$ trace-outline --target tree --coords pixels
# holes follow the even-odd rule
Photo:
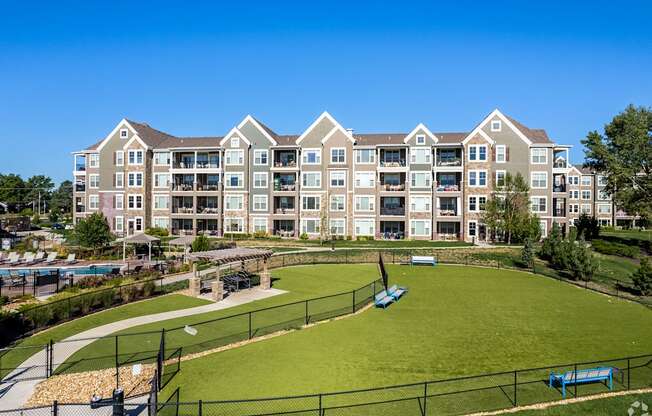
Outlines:
[[[552,261],[556,256],[559,251],[562,240],[562,237],[560,229],[557,223],[553,223],[552,229],[550,233],[542,242],[541,248],[539,252],[539,257],[545,260]]]
[[[36,212],[43,211],[43,207],[49,205],[52,190],[54,186],[52,179],[44,175],[36,175],[29,178],[25,183],[26,191],[24,199],[25,203],[32,203]]]
[[[50,213],[49,214],[49,219],[50,223],[56,223],[58,222],[60,217],[60,212],[57,210],[59,209],[51,209]]]
[[[56,190],[52,194],[50,200],[50,204],[51,210],[58,210],[63,213],[71,213],[72,211],[73,187],[72,182],[68,180],[62,182]]]
[[[534,264],[534,249],[532,239],[528,238],[525,241],[524,246],[521,253],[521,260],[527,267],[532,268]]]
[[[578,239],[583,238],[588,241],[599,237],[600,229],[599,221],[595,218],[584,213],[583,212],[575,223],[575,226],[577,234],[576,238]]]
[[[102,213],[95,213],[81,220],[77,224],[74,231],[74,236],[79,244],[84,247],[90,248],[96,250],[105,246],[115,239],[114,235],[110,232],[110,228],[107,220]]]
[[[25,200],[25,183],[19,175],[12,174],[4,175],[0,174],[0,202],[7,203],[9,212],[19,212]]]
[[[571,273],[574,279],[588,281],[592,280],[594,274],[597,268],[597,264],[594,259],[593,255],[586,242],[582,240],[577,240],[575,241],[567,241],[565,245],[563,245],[569,249],[563,251],[567,259],[566,267]]]
[[[642,295],[646,296],[652,294],[652,267],[647,257],[641,259],[639,268],[632,274],[631,278],[633,282],[635,287],[640,291]]]
[[[538,238],[531,225],[536,222],[536,233],[540,233],[538,218],[530,212],[529,191],[529,185],[520,173],[514,175],[507,173],[501,186],[495,185],[491,196],[486,203],[483,221],[496,238],[500,238],[509,243],[516,241],[523,241],[527,238]]]
[[[210,250],[211,243],[208,237],[202,234],[197,236],[192,243],[191,248],[192,248],[192,252],[199,252],[206,251]]]
[[[606,190],[613,198],[615,204],[630,213],[637,213],[647,219],[652,213],[652,148],[651,142],[652,134],[652,109],[630,105],[621,113],[615,116],[610,123],[605,126],[603,135],[595,131],[590,132],[582,142],[586,148],[585,165],[606,176],[607,182]]]

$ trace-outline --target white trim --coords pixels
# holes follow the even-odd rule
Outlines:
[[[372,189],[376,187],[376,171],[355,171],[354,173],[353,184],[353,188],[356,189]],[[358,177],[359,173],[361,175],[372,175],[373,179],[372,180],[372,185],[370,186],[364,186],[358,185]]]
[[[467,162],[472,163],[477,163],[488,162],[489,160],[489,146],[485,144],[471,144],[473,145],[468,145],[467,150]],[[471,147],[476,149],[476,157],[475,161],[470,159],[471,154],[470,149],[471,151]],[[484,148],[485,150],[485,159],[480,159],[480,148]]]
[[[143,194],[127,194],[127,202],[126,206],[128,211],[140,210],[144,210],[145,208],[145,203]],[[129,198],[133,196],[134,198],[134,206],[132,209],[129,205]],[[136,207],[136,203],[139,196],[141,201],[141,206],[140,208]]]
[[[346,163],[346,151],[346,147],[331,147],[329,153],[329,163],[327,164],[340,165],[345,165]],[[343,150],[344,152],[344,161],[340,162],[333,162],[332,158],[333,154],[332,155],[333,150]]]
[[[362,194],[364,195],[355,195],[353,201],[353,211],[357,213],[367,213],[376,212],[376,204],[375,195],[371,194],[370,195],[366,195]],[[358,209],[358,199],[361,198],[366,198],[370,200],[370,203],[368,204],[370,208],[368,209]]]
[[[278,144],[274,139],[260,124],[257,120],[250,115],[247,115],[237,126],[238,130],[242,128],[246,122],[251,122],[273,145],[277,145]]]
[[[321,220],[320,218],[310,217],[300,218],[300,226],[299,230],[301,234],[305,233],[311,235],[319,235],[321,232]],[[303,231],[303,225],[304,225],[306,221],[317,221],[317,227],[318,231],[314,232],[311,232]]]
[[[269,166],[270,157],[269,150],[270,149],[254,149],[253,154],[253,166]],[[257,152],[259,154],[263,154],[263,152],[266,156],[266,163],[256,163],[256,156]]]
[[[153,172],[152,175],[152,189],[162,189],[169,188],[172,181],[170,180],[172,179],[169,172]],[[163,186],[162,187],[159,183],[158,187],[156,184],[156,177],[162,175],[167,175],[167,185]]]
[[[531,140],[526,137],[519,129],[497,109],[495,109],[482,121],[476,127],[461,143],[464,144],[478,133],[478,131],[482,131],[482,129],[486,124],[488,122],[496,117],[500,118],[503,122],[505,124],[517,134],[517,136],[530,146],[532,144]]]
[[[100,175],[98,174],[89,174],[88,177],[88,184],[89,184],[88,188],[91,189],[99,189],[100,181]],[[91,183],[93,182],[92,179],[94,177],[98,178],[97,179],[97,186],[92,186]]]
[[[486,169],[474,169],[472,170],[468,170],[467,173],[467,186],[473,188],[483,188],[488,186],[488,174]],[[471,173],[476,173],[476,182],[475,186],[470,184]],[[480,175],[481,171],[485,173],[485,183],[484,185],[480,185]]]
[[[533,213],[546,213],[549,211],[549,207],[548,200],[547,196],[531,196],[530,199],[530,211]],[[537,211],[533,210],[533,207],[536,205],[532,202],[536,199],[538,200],[542,199],[545,200],[545,210],[543,211],[538,210],[538,203],[537,206]]]
[[[90,211],[94,211],[99,210],[100,201],[99,194],[93,194],[88,196],[88,210]],[[96,206],[94,207],[91,206],[91,200],[95,200]]]
[[[427,237],[431,237],[432,235],[432,220],[428,219],[410,219],[409,224],[410,229],[409,236]],[[412,233],[413,224],[416,224],[417,222],[421,223],[425,223],[426,227],[425,225],[424,229],[428,228],[427,229],[428,233],[422,234]]]
[[[530,185],[531,189],[547,189],[548,187],[549,182],[548,173],[547,171],[531,171],[530,174]],[[544,174],[545,178],[545,186],[534,186],[533,183],[533,178],[535,174]]]
[[[224,211],[230,211],[228,212],[236,211],[240,211],[244,210],[245,204],[245,195],[242,193],[230,193],[224,195]],[[227,197],[232,198],[239,198],[241,202],[241,207],[239,208],[229,208],[227,202]]]
[[[427,194],[411,194],[409,197],[409,205],[410,213],[414,212],[417,213],[433,213],[433,203],[431,194]],[[422,199],[426,201],[426,205],[423,210],[417,208],[416,203],[412,202],[417,198]],[[412,205],[415,205],[414,210]]]
[[[339,189],[346,188],[347,182],[347,170],[341,169],[343,170],[329,170],[328,181],[328,187],[331,188]],[[332,176],[334,173],[339,174],[343,173],[344,175],[343,181],[343,185],[338,185],[334,186],[332,183]]]
[[[141,146],[143,149],[148,150],[151,148],[138,136],[138,134],[134,134],[130,140],[123,146],[123,150],[128,150],[128,147],[134,142],[138,142]]]
[[[225,149],[223,154],[224,156],[224,166],[244,166],[245,164],[245,154],[244,149],[240,148],[228,148],[230,149]],[[228,158],[227,157],[227,153],[231,154],[236,152],[239,156],[241,153],[242,157],[242,163],[227,163]],[[238,156],[237,158],[239,161],[240,157]]]
[[[502,121],[500,120],[494,120],[492,119],[490,123],[490,131],[493,132],[501,132],[502,128]],[[497,123],[497,127],[495,129],[494,127],[494,123]]]
[[[171,199],[169,194],[166,194],[160,193],[158,194],[153,194],[152,197],[152,210],[170,210],[171,206]],[[167,199],[167,207],[162,207],[164,208],[158,207],[157,209],[156,204],[157,198],[163,197]]]
[[[323,160],[322,155],[322,148],[303,148],[301,152],[301,165],[321,165]],[[316,162],[306,162],[305,163],[304,158],[308,152],[317,152],[318,154],[319,160]]]
[[[224,145],[229,139],[230,141],[231,136],[235,134],[236,135],[246,143],[247,143],[250,147],[251,143],[246,137],[237,127],[233,127],[224,137],[219,143],[220,146],[224,147]]]
[[[130,129],[133,134],[137,134],[137,132],[130,124],[127,120],[123,118],[116,126],[106,137],[98,146],[94,151],[99,152],[102,150],[102,149],[111,138],[112,137],[124,126],[126,126]]]
[[[346,235],[347,233],[347,223],[346,218],[330,218],[329,221],[328,228],[329,234],[333,235],[342,236]],[[332,231],[333,227],[332,223],[335,221],[344,223],[343,224],[342,228],[342,233],[333,233]]]
[[[253,172],[252,179],[252,188],[255,189],[265,189],[269,187],[269,172]],[[263,186],[256,186],[256,178],[257,174],[258,176],[263,175],[265,176],[265,185]]]
[[[345,129],[325,110],[298,138],[295,143],[298,145],[323,119],[327,119],[333,124],[335,128],[339,127],[344,134],[355,144],[355,138]],[[328,134],[334,134],[334,128]],[[323,138],[326,139],[326,137]]]
[[[362,165],[376,165],[377,156],[375,147],[371,147],[361,148],[357,147],[353,149],[353,164]],[[359,162],[357,161],[358,151],[364,151],[362,150],[367,151],[372,151],[371,152],[373,156],[373,161],[369,162]]]
[[[494,185],[498,187],[499,186],[498,183],[498,174],[501,173],[503,174],[503,181],[505,180],[507,171],[505,170],[496,170],[495,173],[494,181]],[[505,184],[501,185],[504,186],[504,185]]]
[[[478,221],[476,220],[468,220],[467,223],[466,231],[467,237],[471,238],[475,238],[477,240],[479,236],[478,235],[479,228],[478,225]],[[472,222],[475,226],[475,235],[471,235],[470,232],[470,225]]]
[[[531,147],[530,150],[530,158],[529,160],[530,164],[537,165],[544,165],[548,164],[548,148],[544,147],[540,147],[536,146],[538,147]],[[533,160],[534,154],[532,152],[536,150],[543,150],[545,153],[545,161],[543,162],[534,162]]]
[[[315,211],[321,211],[322,207],[322,198],[320,194],[303,194],[301,195],[300,196],[300,210],[301,212],[308,211],[310,212]],[[315,198],[316,202],[317,202],[316,205],[320,205],[318,207],[313,209],[309,208],[304,208],[304,200],[307,198]]]
[[[170,222],[170,217],[164,216],[153,216],[151,226],[154,227],[159,227],[155,223],[156,220],[164,220],[166,223],[167,221],[167,227],[161,227],[159,228],[169,229],[171,221]]]
[[[113,185],[114,185],[116,189],[124,189],[125,185],[124,174],[124,172],[116,172],[116,176],[114,177],[114,181],[115,181]],[[118,184],[117,177],[121,177],[121,184],[119,187]]]
[[[347,195],[341,194],[332,194],[329,196],[328,203],[328,211],[331,212],[346,212],[347,199]],[[330,207],[332,207],[332,198],[335,198],[333,197],[342,198],[343,200],[343,209],[339,210],[334,210]]]
[[[467,195],[467,203],[466,207],[467,212],[474,213],[481,213],[486,211],[486,204],[488,201],[488,195],[478,194]],[[478,198],[485,198],[485,209],[483,210],[480,209],[480,199]],[[476,209],[472,210],[470,206],[471,198],[475,198],[475,201]]]
[[[252,204],[251,211],[256,212],[268,212],[269,210],[269,200],[268,195],[264,194],[256,194],[252,195]],[[263,209],[256,209],[256,199],[259,198],[264,198],[265,202],[265,208]]]
[[[250,225],[250,229],[251,233],[253,233],[257,232],[255,228],[256,226],[256,220],[264,220],[265,224],[265,230],[263,230],[267,233],[269,229],[269,219],[267,215],[263,215],[259,214],[255,215],[251,214],[251,221],[249,221]]]
[[[125,164],[125,154],[124,150],[118,150],[114,152],[115,158],[115,166],[118,167],[123,167]],[[119,164],[118,161],[118,157],[119,153],[121,156],[122,163]]]
[[[414,146],[409,147],[408,158],[410,164],[425,165],[425,164],[429,165],[433,165],[433,160],[432,147],[426,146],[419,147]],[[427,157],[428,161],[422,162],[412,161],[413,152],[426,152]]]
[[[403,140],[404,143],[407,143],[420,129],[436,143],[438,143],[438,139],[423,123],[419,123]],[[425,141],[424,144],[425,146]]]
[[[127,152],[126,164],[129,166],[143,166],[145,163],[145,150],[143,149],[128,149]],[[138,164],[136,154],[140,152],[142,154],[141,158],[142,162]],[[130,155],[132,152],[135,154],[134,159],[134,163],[130,163]]]
[[[121,216],[114,216],[113,227],[113,231],[120,232],[124,232],[124,216],[120,215]],[[117,228],[118,221],[116,220],[120,219],[120,229]]]
[[[172,159],[172,152],[170,151],[155,151],[153,154],[153,166],[170,166],[170,163]],[[157,163],[156,161],[159,154],[167,154],[168,156],[168,163],[162,164]]]
[[[300,185],[302,189],[318,189],[322,188],[322,182],[321,171],[302,171],[304,172],[300,172]],[[315,186],[311,186],[305,185],[303,179],[306,174],[314,174],[318,175],[319,180],[319,184]]]
[[[124,194],[120,193],[117,193],[113,195],[113,205],[114,209],[119,210],[124,210]],[[120,201],[120,207],[118,207],[118,198]]]
[[[496,145],[495,148],[495,163],[498,164],[502,164],[507,163],[507,145]],[[503,160],[501,161],[498,160],[499,149],[502,149],[503,153]]]
[[[128,172],[127,175],[127,187],[130,188],[140,188],[144,187],[144,176],[143,172]],[[130,185],[132,174],[134,179],[134,184]],[[137,177],[140,177],[140,185],[136,184],[138,183]]]
[[[224,188],[227,189],[243,189],[244,187],[244,172],[238,171],[236,172],[224,172],[223,177],[224,175],[223,180]],[[227,180],[227,175],[235,175],[240,176],[241,180],[241,185],[239,186],[231,186],[226,184],[230,183]]]

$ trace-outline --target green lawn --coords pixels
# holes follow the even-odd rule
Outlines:
[[[2,356],[2,369],[10,369],[22,362],[37,351],[51,340],[58,341],[89,329],[113,322],[134,317],[194,307],[209,303],[209,301],[178,294],[172,294],[151,299],[128,304],[85,316],[49,329],[21,341],[17,344],[20,348],[7,353]],[[23,347],[34,347],[32,348],[21,348]]]
[[[601,230],[600,235],[603,236],[609,236],[627,239],[632,239],[652,241],[652,230],[646,230],[642,231],[638,230],[621,230],[607,231]]]
[[[566,416],[585,415],[600,416],[627,415],[628,410],[635,401],[644,402],[652,409],[652,393],[646,394],[636,394],[596,400],[559,406],[551,407],[547,409],[522,411],[513,413],[518,416]],[[639,413],[634,413],[634,416],[643,414],[638,407]]]
[[[282,336],[184,362],[181,371],[161,395],[166,398],[175,387],[180,386],[182,401],[267,397],[344,390],[480,374],[490,372],[650,353],[652,349],[652,312],[640,305],[615,299],[542,277],[515,271],[443,265],[435,268],[397,266],[388,266],[391,281],[408,286],[410,290],[404,299],[386,310],[374,309],[359,315],[298,331]],[[304,279],[324,281],[323,265],[278,270],[289,277],[300,270]],[[459,397],[464,406],[481,406],[484,401],[498,399],[504,407],[506,396],[495,389],[486,397]],[[328,279],[359,275],[358,271],[350,266],[339,265],[336,273],[328,273]],[[510,374],[489,380],[477,380],[464,386],[478,387],[486,383],[510,383],[514,376]],[[540,388],[546,399],[554,400],[560,398],[557,391],[535,382],[532,388]],[[520,393],[520,402],[538,400],[527,384]],[[652,368],[649,373],[643,371],[634,378],[637,383],[652,383]],[[548,377],[547,370],[523,375],[522,379]],[[436,385],[429,392],[448,391],[456,386]],[[454,406],[432,398],[432,408]],[[411,394],[418,394],[424,387],[418,387]],[[392,397],[391,392],[385,392],[383,398]]]

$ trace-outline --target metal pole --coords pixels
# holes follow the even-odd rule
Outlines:
[[[202,416],[203,412],[203,403],[201,399],[198,402],[198,416]]]
[[[56,400],[53,401],[52,414],[54,416],[58,416],[58,401]]]
[[[424,394],[423,411],[423,415],[426,416],[427,414],[427,407],[428,383],[426,382],[424,382]]]
[[[352,313],[355,313],[355,290],[353,290],[352,293]]]
[[[308,300],[306,300],[305,303],[305,324],[307,325],[309,323],[308,306]]]
[[[574,367],[574,378],[573,376],[574,384],[574,396],[576,399],[577,395],[577,364],[575,364]]]
[[[249,312],[248,315],[248,319],[249,335],[249,339],[253,338],[252,337],[252,312]]]
[[[630,373],[631,371],[630,360],[628,357],[627,362],[627,390],[630,390]]]
[[[322,393],[319,393],[319,416],[322,416],[323,412],[322,405]]]
[[[119,364],[118,353],[119,349],[118,344],[118,335],[116,335],[115,338],[115,357],[116,377],[116,390],[119,386]]]
[[[514,406],[517,406],[517,371],[514,371]]]
[[[49,367],[48,370],[49,375],[52,376],[53,372],[53,359],[54,343],[52,339],[50,339],[49,345],[49,349],[48,353],[49,357],[48,362]]]

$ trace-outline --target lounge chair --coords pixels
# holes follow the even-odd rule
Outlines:
[[[65,261],[66,264],[73,264],[77,263],[76,256],[76,254],[74,253],[70,253]]]
[[[46,264],[52,264],[56,262],[57,260],[57,253],[55,252],[50,252],[44,262]]]
[[[33,260],[33,263],[37,263],[41,262],[45,260],[45,252],[39,251],[35,256]]]
[[[4,263],[7,259],[7,257],[5,257],[5,253],[4,252],[0,252],[0,264]]]
[[[383,307],[384,310],[390,303],[394,302],[394,298],[388,295],[387,291],[383,290],[382,292],[378,293],[375,297],[375,306],[378,307]]]
[[[398,301],[408,290],[407,288],[403,287],[399,287],[396,285],[394,285],[388,289],[388,295],[392,297],[394,300]]]
[[[30,252],[26,252],[23,257],[22,261],[20,262],[24,265],[29,265],[34,263],[35,256],[34,253]]]
[[[10,254],[8,260],[6,264],[9,265],[16,265],[20,263],[20,257],[17,253],[13,252],[11,253]]]

